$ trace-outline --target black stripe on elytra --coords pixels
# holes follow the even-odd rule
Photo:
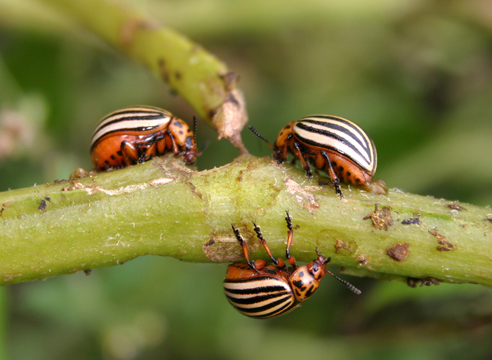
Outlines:
[[[291,293],[287,291],[283,291],[285,292],[278,292],[278,293],[261,296],[257,296],[249,298],[238,298],[228,295],[226,291],[226,296],[228,299],[236,304],[243,304],[248,305],[253,304],[272,299],[279,298],[277,297],[287,298],[291,296]]]
[[[347,127],[326,122],[313,120],[311,119],[307,119],[301,121],[296,124],[297,126],[301,123],[310,123],[324,127],[329,133],[329,129],[337,130],[347,135],[355,141],[365,149],[369,150],[370,144],[368,141],[368,136],[355,127],[351,124],[347,122],[336,119],[332,119],[344,123]],[[361,143],[360,139],[353,133],[359,134],[365,141]],[[325,133],[317,129],[313,129],[313,131],[323,134]],[[347,129],[348,126],[351,129]]]
[[[254,287],[245,289],[232,289],[228,288],[224,283],[224,287],[225,291],[230,293],[231,294],[247,295],[251,294],[251,295],[268,292],[280,292],[285,291],[285,287],[279,286],[258,287]]]
[[[291,298],[286,296],[276,301],[268,303],[266,305],[254,308],[243,308],[239,306],[235,306],[234,303],[234,299],[231,300],[233,305],[241,311],[241,312],[250,314],[251,313],[258,313],[270,309],[287,301],[289,303],[285,306],[287,307],[290,305],[291,301],[288,301],[292,299]],[[262,316],[269,316],[267,315],[259,315]]]
[[[318,129],[314,129],[301,123],[298,123],[295,125],[309,132],[318,133],[335,139],[345,144],[352,150],[366,160],[369,165],[370,163],[370,154],[366,152],[365,155],[361,154],[353,145],[344,141],[344,140],[332,133],[327,132],[323,131],[319,131]],[[321,144],[296,134],[299,139],[307,144],[327,149],[333,150],[337,152],[341,153],[349,158],[356,163],[366,168],[366,165],[361,164],[348,154],[340,152],[340,149],[325,144]],[[369,160],[367,159],[369,156]]]
[[[294,301],[295,302],[288,303],[276,310],[262,315],[263,314],[254,315],[256,314],[248,314],[246,315],[252,317],[257,318],[266,318],[278,316],[288,312],[297,306],[299,304]],[[241,310],[241,311],[245,312],[242,310]]]
[[[121,118],[115,119],[104,124],[104,126],[100,127],[96,127],[96,129],[95,133],[105,128],[106,127],[119,122],[126,121],[138,121],[155,120],[164,119],[167,117],[162,114],[157,114],[155,115],[140,116],[132,115],[134,116],[130,115]],[[99,122],[101,123],[108,119],[108,116]],[[156,127],[158,126],[160,125],[156,125]],[[113,117],[113,115],[110,116]]]

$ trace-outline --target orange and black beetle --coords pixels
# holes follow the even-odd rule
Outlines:
[[[185,122],[165,110],[147,106],[136,106],[113,112],[102,119],[96,128],[92,138],[91,153],[93,161],[98,171],[122,168],[126,166],[146,161],[155,156],[159,156],[169,152],[183,156],[186,163],[191,164],[195,162],[197,154],[195,135]]]
[[[357,185],[364,185],[370,191],[377,193],[385,193],[385,184],[378,184],[371,186],[370,182],[376,171],[377,165],[377,152],[373,141],[358,125],[346,119],[340,117],[327,115],[313,115],[288,123],[280,132],[274,145],[270,143],[251,126],[249,127],[252,132],[267,143],[274,151],[273,158],[281,163],[287,160],[288,151],[292,153],[296,159],[300,160],[308,178],[313,177],[308,162],[313,163],[317,168],[328,172],[335,186],[336,193],[342,195],[339,183],[343,181]]]
[[[357,288],[333,274],[324,267],[331,261],[317,251],[317,258],[306,265],[297,266],[295,259],[290,253],[290,248],[293,238],[292,219],[287,211],[287,218],[288,235],[286,251],[286,260],[292,267],[287,267],[281,258],[277,259],[273,257],[259,226],[254,223],[256,234],[274,264],[269,265],[262,259],[258,259],[253,262],[249,259],[249,255],[246,244],[239,230],[232,226],[234,233],[242,248],[246,259],[246,263],[238,262],[228,266],[226,277],[223,283],[226,296],[229,301],[238,311],[247,316],[255,318],[269,318],[285,314],[293,310],[306,300],[318,289],[320,280],[328,273],[344,284],[352,291],[357,294],[362,293]]]

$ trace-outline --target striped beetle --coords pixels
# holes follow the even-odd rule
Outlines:
[[[301,302],[308,300],[319,287],[319,282],[325,274],[329,274],[344,284],[356,294],[361,294],[359,290],[349,283],[341,279],[325,268],[332,258],[325,258],[316,247],[317,258],[306,265],[298,266],[294,257],[289,253],[293,238],[293,232],[292,219],[287,211],[286,219],[288,230],[286,253],[286,260],[292,267],[286,267],[285,263],[281,258],[275,259],[262,235],[260,227],[254,222],[254,230],[260,242],[265,249],[273,264],[269,265],[262,258],[251,262],[246,244],[239,230],[232,225],[232,229],[244,252],[246,263],[239,262],[228,265],[226,277],[223,283],[226,296],[228,300],[238,311],[247,316],[255,318],[268,318],[283,315],[300,306]]]
[[[370,137],[356,124],[346,119],[340,117],[327,115],[313,115],[288,123],[280,132],[274,145],[268,142],[257,130],[250,126],[250,130],[257,136],[268,144],[274,151],[273,157],[280,164],[287,160],[287,155],[290,151],[296,158],[300,160],[308,178],[311,179],[312,175],[308,161],[314,164],[317,168],[328,172],[334,184],[336,193],[343,197],[339,184],[340,180],[357,185],[365,185],[368,190],[377,193],[382,193],[386,191],[377,189],[378,185],[371,187],[370,182],[376,170],[377,164],[377,155],[374,143]]]
[[[135,106],[113,112],[102,119],[94,131],[91,146],[91,153],[94,164],[99,171],[122,168],[126,166],[146,161],[155,156],[159,156],[172,151],[176,155],[182,155],[187,165],[195,162],[197,155],[197,151],[194,131],[192,131],[184,121],[174,116],[169,112],[159,108],[147,106]],[[196,117],[194,127],[196,132]]]

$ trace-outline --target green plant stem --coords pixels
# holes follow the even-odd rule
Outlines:
[[[241,230],[255,259],[266,255],[254,236],[252,221],[259,224],[275,256],[284,256],[286,235],[285,211],[289,210],[296,228],[292,252],[299,261],[311,261],[315,256],[315,247],[332,259],[332,264],[343,266],[346,272],[358,275],[405,280],[409,278],[432,278],[438,281],[492,285],[491,249],[492,223],[486,219],[491,210],[466,204],[462,211],[449,209],[450,202],[391,190],[387,196],[375,195],[344,186],[345,199],[339,199],[331,186],[321,187],[316,185],[319,179],[307,181],[302,171],[289,165],[278,165],[269,159],[243,156],[227,166],[200,172],[192,171],[185,167],[172,155],[161,159],[155,159],[142,165],[57,184],[49,184],[0,193],[1,214],[0,253],[0,278],[7,284],[38,279],[100,267],[121,264],[136,257],[148,254],[174,257],[185,261],[202,262],[226,262],[242,259],[241,249],[231,229],[231,223]],[[374,228],[371,220],[362,219],[374,211],[376,203],[380,208],[389,207],[393,223],[387,230]],[[408,244],[408,255],[398,262],[386,253],[394,244]],[[442,235],[454,248],[450,251],[439,251],[438,238],[428,231]],[[403,225],[400,221],[418,216],[421,224]]]
[[[217,130],[220,138],[224,137],[229,140],[244,153],[247,153],[240,136],[240,132],[248,120],[242,92],[237,88],[237,76],[227,68],[225,64],[203,48],[172,29],[157,24],[154,20],[125,4],[112,0],[39,0],[53,6],[66,16],[89,29],[98,36],[133,59],[144,64],[153,74],[170,84],[199,114],[207,122]]]

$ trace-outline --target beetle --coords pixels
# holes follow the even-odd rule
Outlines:
[[[288,268],[281,258],[275,259],[272,254],[262,234],[259,226],[254,222],[254,231],[273,263],[268,266],[264,259],[250,260],[248,249],[239,229],[232,225],[235,236],[242,248],[247,263],[237,262],[228,266],[226,276],[223,283],[226,296],[231,305],[241,313],[249,317],[261,319],[279,316],[287,313],[300,306],[301,302],[310,298],[319,286],[319,282],[325,274],[329,274],[344,284],[356,294],[361,294],[360,290],[335,275],[325,268],[331,259],[323,256],[316,247],[317,258],[306,265],[298,266],[290,251],[294,232],[292,224],[292,218],[287,210],[286,220],[288,229],[286,252],[286,261],[292,266]]]
[[[196,127],[196,116],[194,120],[194,131],[192,131],[186,123],[169,112],[163,109],[147,106],[135,106],[115,111],[109,114],[102,119],[94,131],[91,144],[91,156],[98,171],[121,168],[131,165],[144,162],[155,156],[159,156],[169,152],[182,156],[187,164],[193,164],[198,156],[195,137]]]
[[[328,115],[311,115],[289,123],[280,132],[274,145],[270,143],[253,127],[249,126],[250,130],[257,136],[264,141],[274,150],[273,157],[280,164],[287,160],[288,151],[292,153],[296,159],[300,160],[308,178],[311,179],[312,175],[308,161],[314,164],[317,168],[328,172],[334,184],[336,193],[343,197],[340,186],[340,181],[357,185],[369,185],[377,167],[377,153],[374,143],[364,130],[351,121],[340,117]],[[370,191],[374,190],[369,186]]]

